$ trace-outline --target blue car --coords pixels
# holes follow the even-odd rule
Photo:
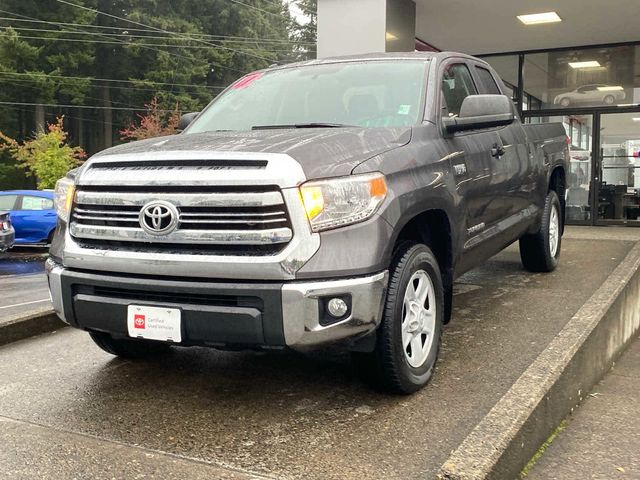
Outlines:
[[[27,190],[17,190],[0,192],[0,211],[9,210],[11,221],[15,230],[15,245],[50,244],[57,221],[54,205],[54,193],[49,191]]]

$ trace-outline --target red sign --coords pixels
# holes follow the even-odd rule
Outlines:
[[[139,329],[145,329],[146,325],[146,319],[145,315],[139,314],[134,314],[134,328]]]

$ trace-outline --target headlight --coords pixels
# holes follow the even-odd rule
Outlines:
[[[54,197],[55,208],[59,218],[66,222],[68,221],[74,197],[75,189],[73,180],[66,177],[61,179],[56,183]]]
[[[371,174],[357,175],[305,183],[300,188],[301,197],[313,232],[317,232],[363,221],[372,216],[386,197],[387,187],[384,176],[380,172]]]
[[[3,231],[7,231],[10,230],[11,226],[10,220],[9,219],[5,219],[7,220],[2,221],[0,225],[1,225]]]

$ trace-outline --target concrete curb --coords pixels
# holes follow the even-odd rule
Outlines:
[[[0,346],[33,336],[59,329],[66,326],[51,309],[43,311],[32,313],[11,319],[5,322],[0,323]]]
[[[437,478],[449,480],[468,480],[516,478],[521,470],[558,425],[581,401],[583,397],[604,375],[640,329],[640,243],[637,243],[604,283],[573,317],[554,339],[451,455],[441,468]]]

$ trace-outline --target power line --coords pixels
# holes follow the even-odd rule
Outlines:
[[[10,80],[6,81],[8,83],[21,86],[22,88],[37,89],[39,88],[35,85],[29,84],[29,79],[18,79],[14,80]],[[127,106],[133,108],[139,108],[139,106],[124,102],[111,99],[110,98],[109,103]],[[88,99],[100,101],[104,99],[91,96],[85,94],[81,94],[84,99]]]
[[[192,61],[195,59],[189,58],[170,52],[163,51],[156,48],[143,46],[143,48],[159,52],[164,53],[168,55],[177,57],[185,60]],[[32,17],[0,9],[0,12],[31,20],[39,20]],[[44,20],[41,22],[49,24],[58,25],[54,22],[49,22]],[[227,67],[220,65],[223,68],[228,68],[229,70],[233,70],[237,71],[237,70]],[[122,43],[126,45],[126,42],[120,42]],[[80,31],[76,29],[72,30]],[[206,65],[203,62],[202,65]],[[69,31],[68,29],[64,31]],[[238,73],[243,73],[242,71]]]
[[[197,42],[209,45],[213,47],[223,49],[242,54],[263,60],[267,62],[273,62],[273,60],[257,55],[246,52],[239,51],[232,48],[212,44],[201,39],[194,38],[177,32],[168,31],[160,28],[155,27],[139,22],[114,15],[95,9],[79,5],[63,0],[55,0],[59,3],[62,3],[70,6],[106,16],[135,24],[140,26],[145,27],[168,34],[190,39]]]
[[[159,82],[141,79],[139,80],[123,80],[102,78],[73,76],[56,75],[41,73],[15,72],[4,72],[0,71],[0,75],[31,76],[41,76],[45,77],[69,79],[82,80],[99,81],[103,82],[126,83],[134,84],[140,82],[152,83],[158,85],[165,85],[174,87],[178,86],[185,87],[196,87],[216,89],[223,89],[227,87],[190,84]]]
[[[252,5],[244,3],[238,0],[229,0],[233,3],[253,9],[258,11],[264,13],[271,15],[276,16],[281,19],[281,15],[271,12]]]
[[[127,33],[107,33],[103,32],[73,31],[58,30],[39,28],[29,28],[23,27],[5,26],[5,28],[10,28],[16,31],[41,32],[52,33],[65,33],[81,35],[89,35],[107,37],[123,37],[141,39],[154,39],[192,41],[187,39],[173,37],[169,36],[143,35]],[[253,44],[264,43],[268,45],[279,46],[289,45],[293,46],[304,45],[316,45],[311,42],[302,42],[294,40],[264,40],[256,38],[236,40],[233,38],[242,38],[240,37],[233,37],[221,36],[219,39],[213,38],[212,41],[225,41],[231,43],[244,43]],[[6,19],[13,20],[8,17],[0,17],[0,20]],[[88,26],[90,25],[74,24],[81,26]],[[130,29],[133,30],[142,30],[140,29]],[[54,22],[45,22],[49,24]],[[148,31],[152,33],[157,32]]]
[[[32,106],[38,106],[58,108],[73,108],[82,109],[115,110],[138,111],[147,111],[147,108],[136,108],[114,107],[87,105],[59,104],[41,103],[19,102],[8,102],[0,101],[0,105],[9,105]],[[174,111],[172,110],[164,110],[158,109],[157,111],[165,113]]]
[[[134,87],[130,87],[115,85],[112,84],[107,86],[111,89],[138,92],[152,92],[153,94],[164,93],[177,93],[173,90],[169,90],[160,88],[152,88]],[[3,82],[12,83],[22,82],[22,84],[29,83],[33,83],[39,81],[36,79],[19,78],[21,79],[7,80],[3,80]],[[92,87],[104,87],[108,85],[97,84]],[[214,97],[217,93],[211,92]],[[224,88],[223,86],[218,88]]]
[[[93,29],[102,29],[137,32],[144,32],[157,33],[153,30],[137,28],[118,27],[103,25],[83,24],[63,22],[52,22],[34,19],[30,20],[8,17],[0,17],[0,20],[8,20],[18,22],[37,23],[54,24],[60,26],[66,26],[81,27]],[[226,35],[218,35],[199,33],[190,33],[189,35],[195,38],[199,37],[213,40],[222,39],[235,39],[245,41],[250,44],[257,41],[271,43],[293,43],[297,44],[302,43],[297,40],[285,39],[270,37],[250,37]],[[126,32],[119,35],[128,35]],[[105,35],[111,35],[107,33],[102,33]],[[11,27],[18,30],[18,27]],[[84,31],[77,33],[85,33]],[[310,44],[312,42],[305,42]]]
[[[20,39],[28,39],[48,41],[65,41],[77,43],[102,44],[122,44],[122,41],[93,40],[87,39],[78,39],[41,36],[20,35]],[[170,48],[191,49],[209,49],[213,47],[201,45],[180,45],[156,43],[145,43],[135,42],[127,42],[127,44],[133,47],[138,46],[154,46]],[[293,45],[291,49],[274,49],[260,48],[260,50],[269,53],[289,53],[293,52]],[[75,32],[67,32],[55,30],[37,29],[15,29],[18,30],[32,30],[42,32],[59,33],[77,33]],[[138,39],[143,39],[146,37],[134,37]],[[171,38],[165,37],[160,37],[166,39],[171,40]],[[92,34],[95,35],[104,36],[100,34]]]
[[[123,42],[116,41],[96,40],[80,39],[58,38],[35,36],[21,36],[21,38],[27,39],[47,41],[65,41],[75,43],[107,44],[120,44]],[[208,46],[182,45],[159,44],[155,43],[149,43],[127,42],[132,47],[138,46],[142,47],[147,46],[155,46],[169,48],[192,49],[208,49],[213,48]],[[285,53],[289,51],[272,51],[264,50],[269,53]],[[274,62],[273,58],[269,61]],[[241,49],[236,51],[241,52]]]
[[[65,114],[62,115],[66,118],[64,119],[68,118],[77,120],[81,120],[83,122],[88,122],[103,125],[103,122],[99,120],[95,120],[90,118],[83,118]],[[14,107],[10,106],[5,106],[5,108],[18,111],[31,113],[35,112],[35,108],[31,109]]]

